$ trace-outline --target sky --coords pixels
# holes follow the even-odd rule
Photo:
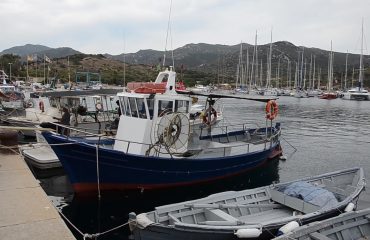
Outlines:
[[[342,52],[359,53],[361,48],[361,23],[364,19],[364,54],[369,54],[367,36],[370,40],[370,0],[171,0],[153,0],[0,0],[0,20],[1,24],[0,51],[16,46],[21,46],[27,44],[39,44],[54,48],[61,47],[70,47],[84,53],[96,54],[101,53],[117,54],[137,52],[141,49],[170,50],[192,43],[203,43],[233,45],[245,42],[253,45],[257,30],[258,35],[258,44],[265,44],[270,42],[270,36],[272,30],[272,41],[288,41],[299,46],[312,47],[330,50],[330,44],[332,40],[333,51]]]

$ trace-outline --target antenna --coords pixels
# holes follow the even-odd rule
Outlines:
[[[167,29],[166,36],[165,47],[164,52],[163,67],[165,66],[166,54],[167,49],[168,37],[170,30],[171,13],[172,11],[172,0],[170,0],[170,4],[169,13],[168,20]]]
[[[126,77],[125,79],[126,73],[126,68],[125,57],[125,53],[126,41],[125,32],[123,32],[123,36],[124,40],[123,45],[123,87],[127,86],[126,85]]]

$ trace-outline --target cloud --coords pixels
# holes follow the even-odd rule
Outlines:
[[[300,45],[329,49],[331,39],[334,51],[342,51],[359,52],[359,41],[362,17],[366,17],[366,12],[370,7],[370,0],[359,0],[355,2],[348,0],[308,0],[304,1],[288,0],[238,0],[234,1],[224,0],[191,0],[187,1],[173,0],[172,4],[171,25],[172,40],[168,43],[167,50],[171,47],[172,42],[174,49],[188,43],[197,43],[201,42],[225,44],[237,44],[241,41],[253,44],[255,31],[258,30],[258,44],[265,44],[269,42],[271,27],[273,31],[273,41],[285,40]],[[0,22],[8,23],[9,27],[2,28],[2,36],[0,40],[0,50],[19,45],[23,45],[29,43],[46,45],[52,47],[67,46],[86,53],[105,53],[118,54],[124,52],[135,52],[141,49],[152,49],[163,50],[165,46],[170,1],[160,0],[156,1],[144,0],[109,0],[105,1],[95,0],[1,0],[0,5],[2,12]],[[370,24],[370,19],[365,19],[365,25],[369,30]]]

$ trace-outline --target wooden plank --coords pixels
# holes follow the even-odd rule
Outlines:
[[[315,240],[333,240],[331,239],[326,236],[322,234],[317,232],[312,232],[314,233],[309,234],[312,239]]]

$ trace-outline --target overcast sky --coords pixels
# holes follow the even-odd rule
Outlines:
[[[361,46],[361,22],[364,17],[364,27],[365,37],[370,38],[370,0],[173,0],[172,4],[171,25],[172,40],[168,40],[167,49],[176,48],[189,43],[204,43],[234,45],[242,41],[253,44],[256,30],[258,31],[258,44],[264,44],[270,42],[270,32],[273,28],[273,41],[289,41],[296,45],[319,48],[329,50],[331,39],[333,43],[333,51],[359,53]],[[51,47],[70,47],[85,53],[107,53],[116,55],[125,52],[135,52],[141,49],[164,50],[165,46],[170,4],[170,0],[0,0],[1,18],[0,51],[15,46],[24,45],[28,43],[45,45]],[[369,54],[367,47],[370,43],[366,40],[364,45],[365,53]]]

